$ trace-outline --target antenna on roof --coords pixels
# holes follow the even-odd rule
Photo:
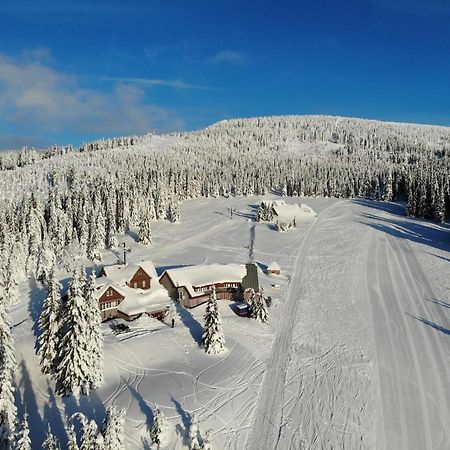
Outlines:
[[[127,260],[126,255],[131,252],[131,250],[130,248],[126,248],[126,244],[127,243],[123,242],[118,245],[122,247],[123,247],[123,265],[125,265],[127,264]]]

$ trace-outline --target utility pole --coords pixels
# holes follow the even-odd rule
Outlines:
[[[233,217],[233,213],[237,212],[236,211],[236,209],[232,207],[230,207],[226,208],[230,211],[230,219],[234,218]]]
[[[126,255],[131,252],[131,249],[127,248],[126,249],[126,244],[127,243],[123,242],[118,245],[122,247],[123,247],[123,264],[126,265],[127,263],[127,259]]]

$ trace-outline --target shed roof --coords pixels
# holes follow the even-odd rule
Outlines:
[[[281,270],[280,266],[276,262],[272,262],[272,264],[271,262],[267,268],[268,271],[272,271]]]

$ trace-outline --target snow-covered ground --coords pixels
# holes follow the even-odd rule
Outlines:
[[[22,300],[12,312],[19,367],[16,379],[19,404],[28,411],[34,448],[40,448],[48,422],[63,442],[65,417],[79,410],[100,423],[107,405],[113,401],[126,409],[127,449],[142,449],[147,426],[152,423],[154,406],[158,405],[170,422],[166,449],[188,448],[187,431],[193,413],[199,422],[201,435],[212,428],[214,449],[422,449],[450,449],[450,407],[446,401],[450,388],[450,231],[448,226],[405,218],[399,205],[362,201],[285,198],[288,203],[306,202],[319,215],[284,233],[277,233],[270,224],[256,223],[254,258],[262,269],[275,260],[282,268],[282,276],[259,275],[266,294],[273,298],[268,325],[235,315],[227,301],[219,301],[227,351],[217,356],[206,355],[199,347],[205,306],[181,311],[181,321],[174,328],[148,319],[132,322],[129,334],[113,335],[108,323],[104,324],[105,342],[105,384],[88,397],[59,399],[54,393],[54,381],[40,373],[35,348],[36,322],[45,292],[33,279],[21,286]],[[131,247],[129,262],[151,259],[160,273],[167,267],[203,263],[247,263],[251,224],[262,197],[193,199],[182,204],[180,224],[153,223],[153,246],[137,245],[134,232],[119,237]],[[105,253],[105,264],[115,263],[120,253]],[[237,208],[233,220],[229,218],[227,207]]]

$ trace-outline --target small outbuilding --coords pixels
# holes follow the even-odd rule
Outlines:
[[[276,275],[280,275],[281,271],[281,269],[279,265],[275,262],[273,262],[267,267],[266,272],[268,275],[272,274]]]

